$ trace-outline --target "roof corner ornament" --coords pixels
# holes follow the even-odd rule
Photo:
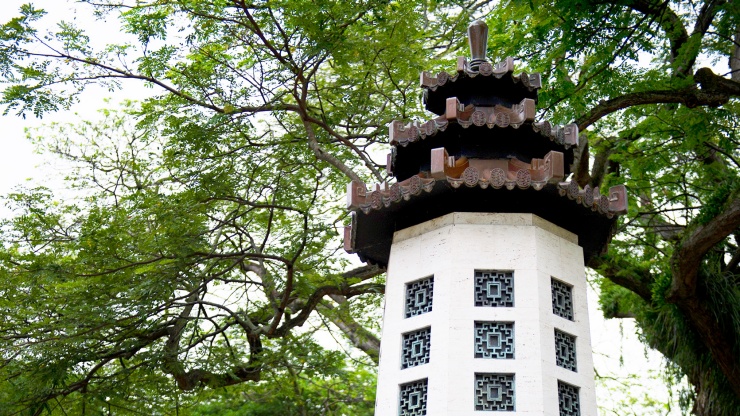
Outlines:
[[[488,27],[486,23],[481,20],[477,20],[468,27],[469,46],[470,46],[472,60],[469,65],[469,70],[477,72],[481,64],[487,62],[486,55],[487,49]]]

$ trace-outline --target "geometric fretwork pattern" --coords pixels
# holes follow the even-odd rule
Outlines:
[[[514,359],[514,323],[498,322],[475,322],[475,358]]]
[[[515,411],[515,395],[514,374],[475,374],[475,411]]]
[[[429,312],[432,310],[433,293],[433,287],[434,281],[432,276],[428,278],[409,283],[406,286],[405,313],[405,317],[407,318]]]
[[[430,349],[430,328],[428,327],[420,330],[403,334],[402,353],[402,364],[401,368],[403,369],[429,363],[430,359],[429,353]]]
[[[572,293],[572,287],[564,283],[554,279],[551,279],[552,303],[553,313],[556,315],[572,321],[574,320]]]
[[[558,381],[559,412],[560,416],[580,416],[579,391],[577,387]]]
[[[514,307],[514,283],[513,272],[489,271],[475,271],[475,290],[474,299],[476,307],[484,306],[499,307]]]
[[[576,337],[560,331],[556,329],[555,334],[556,364],[559,366],[575,372],[577,371],[576,360]]]
[[[406,384],[400,386],[399,416],[423,416],[427,414],[427,400],[428,380],[426,379],[421,380]]]

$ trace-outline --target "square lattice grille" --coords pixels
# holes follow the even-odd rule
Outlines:
[[[475,358],[510,359],[514,358],[515,343],[514,342],[514,323],[498,322],[475,322]]]
[[[407,318],[411,317],[432,311],[433,297],[433,289],[434,281],[432,276],[428,278],[409,283],[406,286],[405,311],[405,317]]]
[[[428,380],[426,379],[421,380],[406,384],[400,386],[399,416],[423,416],[427,414],[427,400]]]
[[[577,371],[576,358],[576,337],[555,329],[556,364],[559,366],[575,372]]]
[[[402,363],[401,368],[403,369],[420,365],[425,364],[430,362],[430,337],[431,331],[429,327],[420,330],[403,334],[402,353]]]
[[[551,279],[552,303],[553,313],[556,315],[572,321],[574,320],[573,304],[572,297],[572,287],[555,279]]]
[[[558,381],[559,412],[560,416],[580,416],[579,390],[577,387]]]
[[[513,272],[491,271],[475,271],[475,289],[474,300],[476,308],[485,306],[494,307],[514,307],[514,281]]]
[[[513,374],[475,374],[475,411],[515,411],[515,387]]]

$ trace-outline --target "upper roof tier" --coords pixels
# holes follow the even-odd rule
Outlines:
[[[518,75],[513,75],[513,59],[509,56],[503,61],[494,65],[487,62],[482,63],[477,70],[470,69],[470,65],[464,57],[459,57],[457,64],[457,73],[453,75],[443,71],[435,76],[425,71],[421,74],[421,86],[424,90],[423,97],[426,109],[438,115],[445,114],[446,100],[451,97],[455,97],[463,103],[478,106],[491,106],[500,105],[510,108],[526,98],[537,101],[537,91],[541,86],[541,77],[539,73],[530,74],[523,72]]]
[[[458,58],[456,75],[441,72],[435,77],[424,71],[421,76],[421,85],[424,90],[426,108],[438,116],[428,121],[392,121],[389,126],[390,143],[392,147],[388,160],[388,173],[402,181],[429,169],[429,149],[443,147],[454,157],[510,159],[515,158],[529,163],[532,159],[540,158],[549,151],[563,152],[565,162],[564,173],[569,175],[574,158],[574,148],[578,146],[578,129],[576,125],[556,126],[546,121],[535,122],[537,91],[541,85],[540,75],[523,73],[513,76],[513,58],[507,58],[501,63],[493,65],[486,58],[488,28],[484,22],[476,21],[467,28],[472,58]]]
[[[465,57],[458,57],[455,75],[441,72],[435,76],[427,72],[422,72],[420,83],[424,91],[424,101],[426,109],[438,115],[443,115],[446,110],[446,102],[448,98],[455,97],[465,105],[472,105],[480,107],[490,107],[498,105],[510,108],[525,99],[537,100],[537,91],[541,86],[541,78],[539,73],[531,74],[524,72],[517,76],[513,75],[513,59],[509,56],[503,61],[495,65],[489,62],[486,57],[488,27],[483,21],[476,21],[468,29],[468,33],[472,59],[468,61]]]
[[[454,212],[531,213],[577,235],[587,263],[603,252],[615,228],[617,215],[627,210],[627,193],[624,185],[612,186],[605,195],[587,185],[582,190],[574,180],[567,181],[578,145],[578,125],[555,126],[546,121],[535,121],[537,93],[541,83],[539,74],[513,75],[513,58],[494,65],[486,60],[487,25],[479,20],[468,28],[472,59],[459,58],[455,76],[442,72],[436,76],[422,73],[421,83],[425,93],[426,108],[438,116],[425,121],[392,121],[389,126],[391,152],[387,161],[389,176],[395,176],[395,183],[385,183],[370,187],[360,182],[352,182],[348,188],[348,208],[352,213],[352,224],[345,228],[345,249],[360,256],[362,260],[383,266],[387,265],[395,232]]]

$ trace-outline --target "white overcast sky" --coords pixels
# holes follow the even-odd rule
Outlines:
[[[42,121],[29,114],[26,119],[10,115],[0,117],[0,195],[4,195],[20,184],[46,184],[50,178],[60,176],[40,156],[35,154],[31,145],[25,138],[24,129],[37,127],[52,121],[70,122],[95,118],[98,109],[115,104],[115,95],[104,89],[90,89],[84,95],[81,103],[74,106],[73,110],[46,115]],[[661,369],[661,358],[656,352],[646,350],[637,339],[633,322],[629,320],[615,320],[605,321],[596,306],[596,293],[589,292],[592,339],[596,369],[602,375],[623,377],[629,374],[643,374]],[[98,23],[83,11],[76,13],[74,2],[66,0],[35,0],[33,4],[48,11],[45,22],[50,24],[61,19],[74,20],[81,26],[94,28],[89,34],[98,42],[114,41],[117,33],[115,25]],[[636,386],[639,394],[645,394],[658,401],[668,400],[667,390],[664,384],[645,381],[648,385]],[[20,0],[0,0],[0,22],[5,22],[17,14],[19,6],[28,1]],[[114,94],[120,98],[140,98],[154,91],[134,85],[127,85],[126,92]],[[620,399],[607,390],[599,389],[597,393],[598,403],[610,408],[609,402]],[[676,408],[662,415],[680,415]],[[113,102],[108,104],[103,103],[105,98],[114,98]],[[0,211],[0,216],[9,214],[3,207]],[[633,382],[642,383],[639,379]]]
[[[41,121],[31,116],[24,119],[12,115],[0,116],[0,195],[4,195],[14,187],[24,182],[38,173],[36,168],[40,163],[40,158],[34,155],[31,144],[25,138],[24,128],[40,125]],[[4,23],[18,14],[19,6],[27,2],[16,0],[0,0],[0,22]],[[49,10],[60,15],[69,14],[69,7],[64,0],[47,1],[50,5]],[[47,7],[41,2],[34,2],[40,7]],[[54,119],[61,119],[62,115],[54,115]],[[0,88],[4,88],[4,85],[0,84]]]
[[[28,113],[25,119],[14,115],[13,110],[8,116],[0,116],[0,195],[4,195],[18,185],[47,184],[50,177],[59,177],[48,165],[49,159],[36,154],[31,144],[26,138],[25,130],[35,128],[53,122],[71,123],[80,120],[89,120],[97,117],[97,109],[115,107],[121,98],[132,99],[141,98],[156,91],[144,87],[140,83],[126,82],[125,94],[120,91],[113,93],[104,88],[88,88],[80,97],[80,102],[68,111],[45,114],[41,120]],[[100,45],[115,42],[121,38],[114,22],[102,22],[95,20],[87,11],[89,6],[84,7],[70,0],[0,0],[0,22],[4,23],[18,14],[21,4],[29,3],[48,12],[41,22],[51,27],[60,20],[72,21],[79,26],[92,29],[88,32],[93,43]],[[8,213],[0,208],[0,213]],[[110,102],[104,103],[107,98]]]

